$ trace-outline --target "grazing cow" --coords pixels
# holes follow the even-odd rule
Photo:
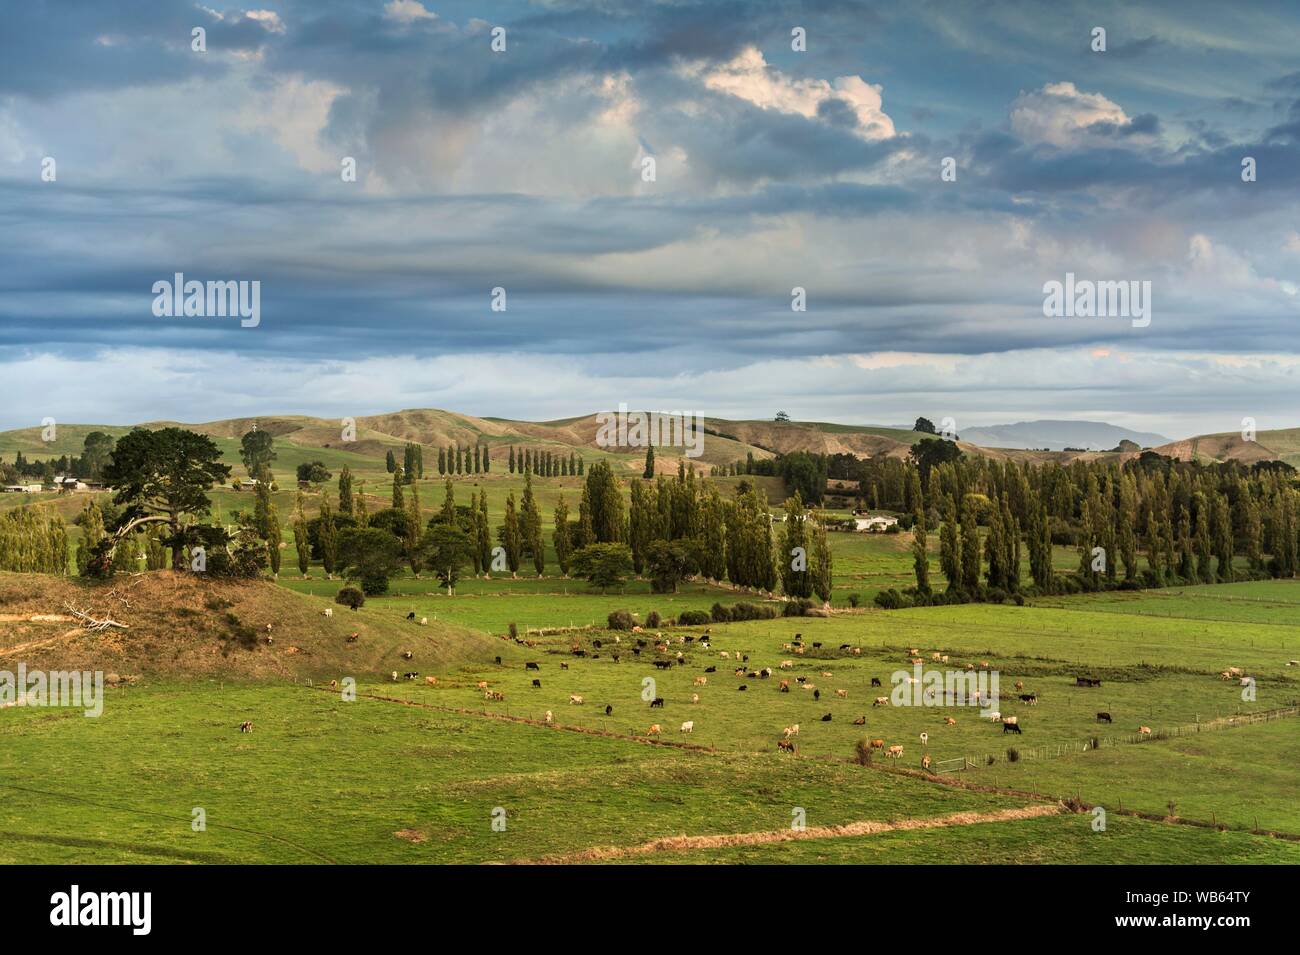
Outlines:
[[[875,688],[879,688],[882,686],[880,678],[872,677],[871,680],[871,687]]]
[[[1096,720],[1099,722],[1104,722],[1110,725],[1113,721],[1110,712],[1096,712]]]
[[[1022,733],[1021,729],[1017,723],[1009,722],[1004,722],[1002,725],[1002,729],[1003,733],[1012,732],[1018,735]]]
[[[240,726],[240,733],[251,733],[253,729],[253,723],[250,719],[249,721],[244,721]]]
[[[833,677],[833,672],[823,671],[820,674],[821,677],[825,679],[829,679]]]
[[[569,703],[572,705],[579,705],[583,704],[584,700],[582,696],[575,694],[571,694],[569,698]]]
[[[407,614],[406,619],[409,620],[414,620],[415,618],[415,613],[412,611]]]
[[[485,689],[488,687],[488,683],[485,681],[480,681],[476,684],[478,689]]]
[[[794,724],[784,728],[783,733],[786,739],[799,734],[799,724]]]
[[[402,654],[403,658],[410,661],[413,657],[413,651],[404,651]]]
[[[729,655],[728,651],[720,651],[720,659],[730,659],[730,655]]]
[[[1008,716],[1003,719],[1003,724],[1018,724],[1018,716],[1011,715],[1013,716]]]
[[[413,680],[418,679],[419,673],[415,671],[409,671],[404,674],[405,679],[409,681]]]
[[[852,651],[853,655],[859,655],[860,657],[862,651],[860,647],[854,647]]]
[[[680,732],[685,733],[692,733],[694,724],[693,721],[686,721],[681,724]]]
[[[661,729],[660,725],[656,723],[651,725],[648,729],[646,735],[649,736],[659,736],[661,733]]]
[[[569,664],[566,662],[560,662],[560,669],[563,671],[567,671],[569,668]]]
[[[818,642],[814,642],[812,645],[813,649],[819,649],[822,647],[822,643]]]
[[[988,669],[990,665],[988,661],[980,661],[980,667],[984,669]]]
[[[605,708],[605,714],[607,717],[612,715],[612,705],[607,704]]]
[[[853,725],[858,726],[865,725],[866,721],[865,715],[864,715],[853,721]]]
[[[931,758],[928,753],[923,755],[921,763],[922,769],[928,772],[931,766]]]
[[[746,684],[742,684],[737,687],[738,692],[739,691],[745,691],[747,690],[747,686]]]
[[[821,717],[821,722],[828,722],[832,721],[832,714],[828,713]]]
[[[390,676],[392,682],[397,682],[398,678],[398,674],[397,671],[392,671]]]
[[[695,677],[693,681],[693,686],[703,686],[707,685],[707,677],[701,676],[699,677]]]
[[[432,676],[426,676],[425,681],[427,685],[437,685],[437,678]]]
[[[924,745],[928,743],[928,733],[922,732],[919,737],[921,743]]]
[[[888,705],[889,701],[888,697],[877,697],[873,703],[873,707],[876,707]]]
[[[1290,666],[1300,666],[1300,660],[1291,660],[1285,665]]]
[[[940,656],[941,656],[939,652],[932,652],[931,657],[932,661],[936,662],[940,660]]]
[[[1022,681],[1016,681],[1014,685],[1016,690],[1020,691],[1024,689],[1024,685]]]
[[[1037,697],[1035,693],[1028,694],[1023,694],[1019,695],[1020,701],[1028,705],[1036,705]]]
[[[1100,687],[1102,683],[1101,679],[1093,679],[1086,677],[1076,677],[1076,686],[1087,687]]]
[[[848,695],[847,690],[843,689],[836,689],[835,692],[836,697],[839,698],[846,699]]]
[[[671,667],[671,661],[653,661],[655,667],[662,670],[667,669]]]
[[[546,710],[544,716],[544,722],[549,723],[553,722],[553,714],[551,710]]]
[[[495,662],[498,666],[502,664],[502,659],[499,655],[495,657]]]
[[[887,756],[892,759],[899,759],[903,754],[903,747],[900,745],[891,745],[887,751]]]
[[[778,749],[780,751],[785,751],[793,753],[795,752],[795,745],[792,741],[785,739],[777,741]]]
[[[872,739],[870,742],[870,747],[874,750],[878,750],[883,748],[885,744],[883,739]]]
[[[807,679],[806,677],[799,676],[795,678],[797,683],[801,684],[805,683]]]
[[[987,714],[988,719],[993,722],[997,722],[1001,720],[1001,715],[999,711],[993,711]]]
[[[650,704],[650,708],[664,708],[664,698],[657,697],[652,700]]]
[[[909,662],[914,666],[923,664],[923,660],[919,657],[912,657]]]
[[[779,692],[788,693],[790,688],[789,681],[787,680],[781,680],[779,686]]]
[[[947,664],[949,661],[949,656],[945,654],[941,656],[941,662]]]
[[[745,676],[745,672],[744,668],[738,668],[734,671],[734,675],[739,678]]]
[[[846,644],[841,644],[839,648],[842,651],[847,650],[850,648],[850,644],[844,643]]]
[[[332,618],[333,612],[332,608],[326,608],[323,612],[323,616]]]
[[[944,724],[949,726],[956,725],[956,721],[955,718],[949,717],[944,717]]]
[[[419,622],[421,626],[427,626],[428,622],[427,617],[421,617]]]
[[[1247,686],[1251,685],[1252,678],[1244,676],[1240,678],[1239,685],[1242,686]]]
[[[694,693],[693,692],[691,702],[698,705],[700,698],[698,693]]]
[[[712,673],[716,673],[716,666],[710,666],[703,671],[707,674]]]
[[[921,652],[919,648],[909,648],[908,652],[910,656],[917,656]]]
[[[529,670],[540,670],[539,665],[535,662],[526,662],[525,667],[526,671]]]
[[[484,698],[493,701],[503,702],[505,698],[503,693],[496,691],[487,691]]]
[[[600,649],[602,645],[601,641],[597,639],[592,641],[593,648]]]
[[[781,669],[785,670],[792,669],[795,663],[791,660],[783,660],[779,665]]]
[[[540,679],[533,679],[531,682],[532,687],[537,688],[541,688],[542,686]]]
[[[814,688],[813,694],[815,701],[819,701],[820,697],[820,690]]]
[[[354,632],[346,638],[346,642],[350,643],[354,643],[358,641],[359,637],[359,633]]]
[[[1138,730],[1138,735],[1150,735],[1152,731],[1151,731],[1150,727],[1144,726],[1140,726]]]

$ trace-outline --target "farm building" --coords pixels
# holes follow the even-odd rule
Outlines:
[[[11,485],[3,486],[2,490],[6,493],[39,493],[42,489],[42,485],[38,483],[37,484],[17,485]]]
[[[884,515],[867,515],[854,517],[854,531],[859,532],[868,532],[879,533],[897,525],[899,520],[895,517]]]

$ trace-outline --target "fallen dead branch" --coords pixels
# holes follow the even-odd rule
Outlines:
[[[76,619],[81,621],[83,628],[95,632],[101,632],[110,628],[128,629],[129,625],[115,621],[108,617],[97,619],[85,611],[75,607],[70,603],[65,603],[64,608]]]

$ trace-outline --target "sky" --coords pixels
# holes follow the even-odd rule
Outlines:
[[[260,0],[251,8],[159,0],[32,0],[0,6],[0,429],[57,422],[121,424],[282,414],[343,417],[420,407],[543,421],[627,405],[728,417],[890,424],[952,417],[957,428],[1043,418],[1093,419],[1172,436],[1300,425],[1300,6],[1292,2],[959,2],[552,0],[497,4],[401,0]],[[157,314],[155,286],[179,273],[188,281],[259,283],[257,324],[231,316]],[[1045,314],[1046,289],[1068,279],[1146,290],[1147,318]]]

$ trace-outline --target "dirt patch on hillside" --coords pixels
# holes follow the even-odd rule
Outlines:
[[[838,826],[821,826],[798,830],[791,829],[729,834],[664,837],[634,846],[618,847],[594,847],[576,852],[530,860],[517,860],[512,864],[565,864],[606,861],[665,852],[682,852],[768,844],[804,840],[868,836],[888,832],[941,828],[1023,820],[1064,813],[1066,808],[1058,804],[1047,804],[984,812],[967,811],[938,817],[899,820],[894,822],[860,821]]]

